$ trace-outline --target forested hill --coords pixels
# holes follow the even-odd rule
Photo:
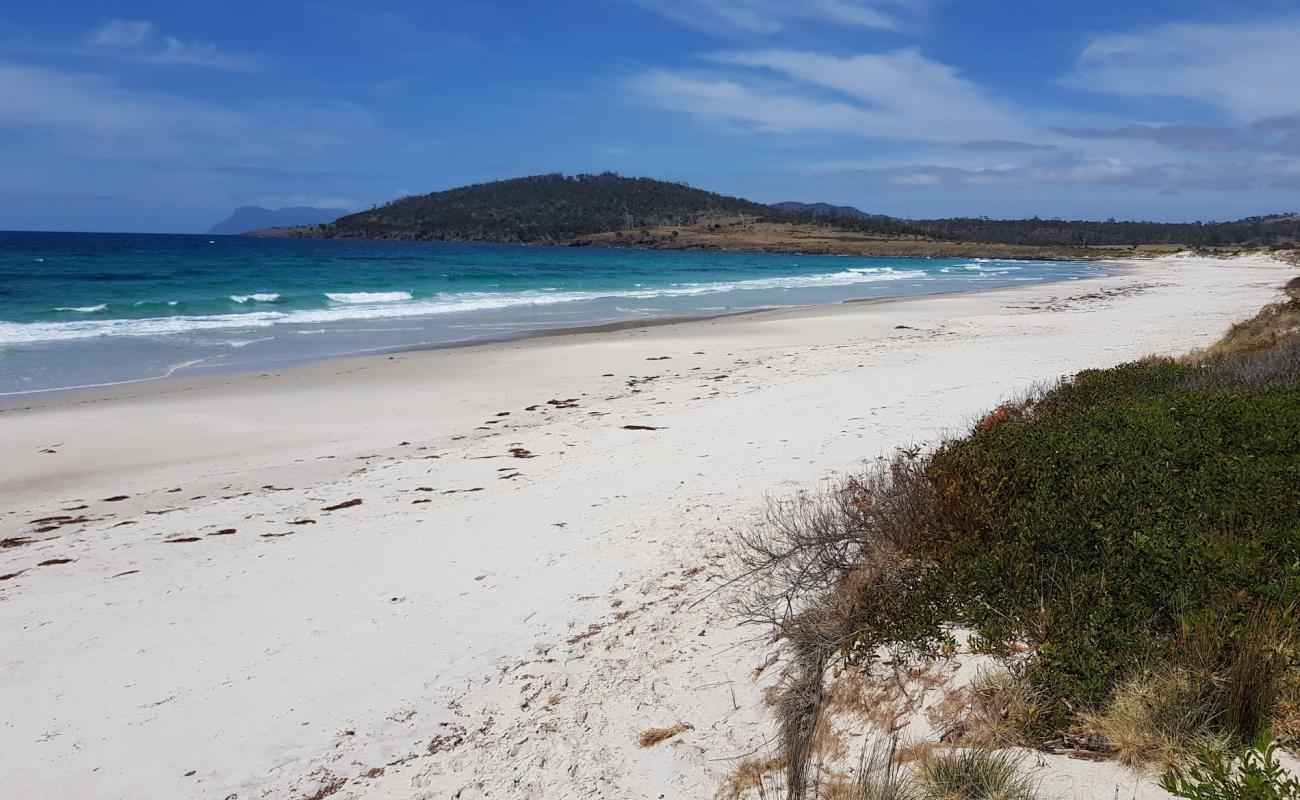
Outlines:
[[[1267,246],[1294,247],[1300,237],[1300,217],[1292,213],[1247,218],[1228,222],[1200,222],[1168,223],[1137,221],[1105,221],[1041,219],[1000,220],[985,218],[962,218],[923,220],[836,220],[836,226],[843,229],[877,232],[896,224],[906,234],[942,241],[962,241],[1039,246],[1070,247],[1150,245],[1173,245],[1197,247],[1238,246]]]
[[[684,184],[605,173],[598,175],[541,175],[474,185],[429,194],[402,198],[371,210],[347,216],[321,228],[318,234],[329,237],[502,242],[554,242],[601,232],[641,229],[665,225],[693,225],[704,215],[728,216],[773,214],[772,209],[757,203],[693,188]]]
[[[1300,215],[1258,216],[1237,221],[1173,223],[1044,219],[999,220],[986,218],[906,219],[867,214],[845,207],[790,202],[770,206],[690,187],[685,184],[605,173],[570,176],[549,174],[485,183],[398,199],[374,209],[342,217],[332,223],[285,230],[257,231],[256,235],[274,235],[438,241],[569,243],[666,248],[733,249],[895,254],[906,244],[906,254],[963,253],[1032,255],[1029,250],[1067,250],[1081,258],[1090,250],[1149,246],[1171,248],[1242,247],[1295,248],[1300,240]]]

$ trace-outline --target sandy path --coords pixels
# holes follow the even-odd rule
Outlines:
[[[769,494],[809,486],[902,443],[931,440],[1033,380],[1204,344],[1272,298],[1293,269],[1260,258],[1222,262],[1184,258],[1141,263],[1109,278],[960,296],[836,307],[464,349],[318,364],[278,375],[179,381],[0,413],[0,539],[29,539],[0,550],[0,707],[0,784],[12,797],[142,798],[425,797],[705,797],[742,754],[760,747],[769,733],[753,671],[767,653],[707,600],[729,533]],[[636,746],[640,731],[680,722],[694,728],[651,749]]]

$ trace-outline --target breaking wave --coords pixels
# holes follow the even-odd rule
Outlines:
[[[783,290],[847,286],[897,280],[924,280],[935,276],[926,270],[885,267],[864,267],[819,274],[694,283],[679,282],[661,286],[581,291],[557,290],[551,287],[509,292],[491,291],[444,292],[416,299],[407,291],[324,293],[331,305],[311,308],[257,308],[255,304],[276,302],[281,296],[273,293],[232,296],[233,301],[250,306],[248,311],[213,314],[183,314],[142,318],[105,318],[26,323],[0,322],[0,344],[19,344],[49,341],[62,341],[103,336],[156,336],[226,329],[250,330],[280,325],[315,325],[340,321],[428,316],[611,299],[633,300],[714,295],[761,290]],[[100,306],[74,309],[86,313],[104,309]]]

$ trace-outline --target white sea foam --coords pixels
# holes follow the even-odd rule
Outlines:
[[[277,293],[256,293],[249,295],[231,295],[230,299],[237,303],[244,304],[250,301],[255,302],[275,302],[279,300],[281,295]]]
[[[808,288],[850,286],[877,282],[925,279],[930,273],[920,270],[873,267],[810,275],[774,277],[725,282],[679,283],[661,287],[595,291],[548,291],[543,289],[514,292],[471,292],[445,293],[414,301],[408,292],[334,293],[326,295],[336,304],[325,308],[282,311],[269,309],[217,315],[182,315],[142,319],[91,319],[60,322],[20,323],[0,322],[0,345],[78,339],[102,336],[151,336],[228,329],[253,329],[288,324],[316,325],[342,321],[427,316],[539,306],[610,299],[639,300],[710,295],[762,290],[775,291]],[[787,305],[765,298],[760,301],[744,301],[735,305]]]
[[[334,302],[348,304],[386,303],[412,300],[412,293],[403,291],[394,291],[392,292],[363,292],[341,293],[325,293],[326,298]]]
[[[277,337],[270,336],[244,340],[234,339],[224,341],[225,344],[233,348],[238,349],[262,342],[274,340]]]
[[[98,388],[146,382],[169,377],[183,369],[203,363],[206,359],[200,358],[165,366],[160,374],[139,378],[105,382],[41,388],[28,390],[0,391],[0,396],[17,396],[55,390]]]
[[[65,312],[92,313],[102,311],[107,308],[107,304],[97,304],[99,305],[80,307],[59,307],[53,310]]]

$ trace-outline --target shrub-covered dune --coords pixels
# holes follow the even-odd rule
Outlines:
[[[882,656],[921,663],[952,653],[955,631],[969,631],[972,648],[1004,662],[1035,711],[1013,721],[1016,740],[1028,746],[1064,736],[1101,757],[1176,771],[1212,743],[1223,758],[1271,739],[1290,745],[1300,739],[1300,671],[1296,641],[1300,582],[1300,301],[1293,298],[1236,327],[1213,349],[1181,359],[1155,358],[1078,375],[991,411],[966,437],[946,442],[930,454],[903,453],[887,466],[820,495],[773,503],[766,522],[742,536],[739,552],[745,614],[777,626],[793,657],[778,709],[790,784],[800,796],[828,667],[864,671]]]

